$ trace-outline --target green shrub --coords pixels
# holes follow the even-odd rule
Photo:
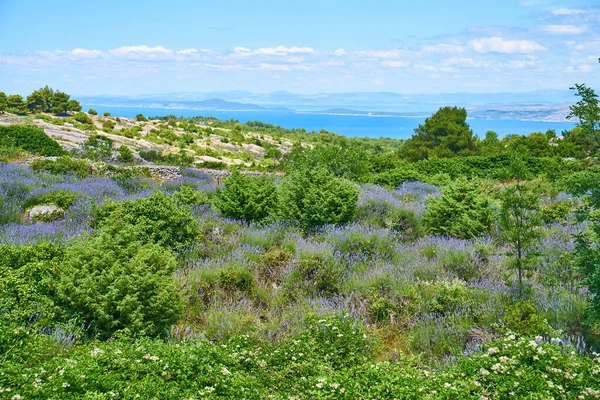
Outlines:
[[[139,156],[145,160],[151,162],[162,162],[166,159],[165,158],[160,152],[153,150],[151,150],[145,151],[142,150],[138,152]]]
[[[136,120],[140,122],[144,121],[148,121],[147,120],[144,116],[143,114],[137,114],[136,116]]]
[[[105,160],[111,157],[112,151],[113,142],[110,138],[100,135],[90,135],[82,147],[84,156],[87,158],[98,161],[101,160]]]
[[[103,129],[110,131],[111,131],[115,128],[116,124],[116,122],[112,120],[106,120],[102,122]]]
[[[62,306],[66,313],[89,325],[92,332],[104,338],[108,337],[118,332],[125,332],[134,336],[157,336],[165,334],[172,325],[176,322],[182,311],[182,300],[178,293],[172,276],[177,266],[174,254],[169,250],[153,243],[142,244],[138,239],[139,233],[136,226],[124,226],[117,230],[102,229],[97,235],[84,240],[79,240],[67,248],[63,260],[59,266],[60,277],[56,285],[57,303]]]
[[[404,240],[411,241],[415,240],[423,235],[424,231],[421,220],[415,212],[411,210],[402,208],[404,209],[400,209],[394,210],[391,217],[391,230],[401,235]]]
[[[19,148],[28,152],[45,156],[59,156],[64,154],[64,152],[58,143],[45,134],[43,129],[35,126],[23,125],[11,125],[7,126],[0,126],[0,147]]]
[[[110,226],[117,230],[130,225],[135,226],[138,237],[142,242],[150,241],[173,248],[179,248],[193,243],[199,237],[199,227],[197,222],[193,217],[190,208],[177,203],[174,198],[161,192],[157,192],[151,196],[123,202],[110,201],[97,211],[95,224],[101,227]]]
[[[230,177],[225,180],[223,189],[219,188],[217,190],[215,204],[224,216],[230,218],[240,219],[248,222],[264,220],[276,211],[277,201],[276,187],[273,182],[273,179],[265,176],[254,177],[249,175],[242,174],[237,169],[232,172]]]
[[[290,299],[298,299],[308,296],[330,296],[339,293],[342,275],[342,271],[340,267],[334,263],[330,257],[315,256],[303,257],[295,263],[295,267],[284,283],[284,289]]]
[[[512,331],[524,336],[545,335],[552,335],[554,332],[552,328],[544,317],[539,314],[534,303],[529,300],[518,300],[507,307],[504,319],[505,326]]]
[[[173,193],[173,195],[179,205],[180,204],[190,206],[200,205],[209,203],[209,199],[207,195],[203,192],[199,190],[194,190],[190,185],[182,184],[179,189]]]
[[[81,112],[77,112],[73,117],[74,120],[84,125],[93,124],[93,122],[91,118],[85,113]]]
[[[111,115],[111,113],[109,112],[104,112],[103,115],[105,117],[110,117]]]
[[[55,272],[50,264],[51,260],[62,260],[63,249],[56,245],[48,243],[40,243],[35,245],[0,245],[0,325],[9,321],[20,323],[37,320],[41,323],[47,323],[54,318],[54,305],[52,289],[52,283]]]
[[[88,111],[88,114],[93,115],[98,115],[97,111],[93,109],[90,108]]]
[[[354,216],[359,192],[356,186],[350,182],[334,176],[323,169],[316,170],[311,169],[307,170],[295,170],[288,174],[282,181],[279,196],[280,213],[283,218],[297,221],[303,229],[310,230],[328,224],[343,224],[349,222]]]
[[[124,145],[121,145],[117,150],[118,154],[117,159],[118,161],[126,163],[130,163],[134,161],[134,158],[133,153],[130,148]]]
[[[29,208],[39,205],[44,205],[53,204],[64,209],[69,208],[74,202],[77,196],[73,192],[65,190],[57,190],[40,195],[29,199],[25,202],[24,207]]]
[[[544,223],[548,224],[561,221],[565,221],[568,216],[573,210],[573,204],[568,201],[561,201],[548,204],[544,206],[539,210],[541,219]]]
[[[429,233],[436,235],[446,235],[462,239],[472,238],[490,231],[493,220],[493,212],[489,198],[482,194],[479,183],[474,180],[470,181],[462,178],[447,186],[444,190],[442,196],[429,198],[427,202],[427,209],[423,219]]]
[[[30,168],[37,172],[44,171],[54,174],[63,174],[72,173],[81,178],[87,177],[90,173],[90,166],[86,161],[74,159],[64,155],[56,160],[46,159],[36,159],[30,164]]]

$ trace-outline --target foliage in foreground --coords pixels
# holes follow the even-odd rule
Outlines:
[[[528,398],[533,399],[562,398],[566,399],[595,398],[600,396],[600,356],[591,357],[579,355],[569,346],[557,340],[547,341],[540,337],[527,339],[509,335],[485,346],[483,350],[464,357],[450,367],[434,370],[420,367],[418,361],[400,354],[398,362],[378,362],[374,357],[371,341],[360,326],[344,316],[318,320],[312,319],[301,335],[277,343],[253,341],[246,336],[232,338],[225,342],[214,343],[201,338],[172,343],[142,339],[132,340],[125,337],[104,342],[93,342],[71,348],[69,343],[36,334],[26,328],[2,328],[1,334],[13,344],[12,352],[4,355],[0,368],[0,398],[27,399],[110,399],[149,398],[180,399],[200,398],[289,399],[348,399],[367,398],[390,399],[482,399]]]

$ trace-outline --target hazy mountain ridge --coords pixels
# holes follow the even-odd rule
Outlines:
[[[571,91],[555,90],[544,90],[524,93],[480,93],[426,94],[403,94],[387,92],[298,94],[288,92],[254,93],[242,91],[210,92],[206,93],[186,92],[141,95],[129,97],[117,96],[78,96],[82,103],[90,105],[104,106],[199,110],[232,111],[271,111],[326,114],[384,116],[427,116],[446,104],[466,107],[471,117],[489,119],[510,119],[552,121],[564,121],[568,111],[568,106],[575,100]]]

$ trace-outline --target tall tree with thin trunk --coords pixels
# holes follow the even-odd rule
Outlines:
[[[500,212],[500,225],[502,229],[502,240],[509,247],[510,265],[517,271],[518,289],[518,296],[523,297],[524,288],[523,279],[525,273],[532,268],[532,260],[535,256],[533,248],[541,236],[540,229],[541,219],[538,213],[540,199],[538,194],[533,191],[530,185],[526,180],[528,173],[525,161],[514,155],[509,168],[509,176],[514,182],[505,188],[502,194],[502,204]]]

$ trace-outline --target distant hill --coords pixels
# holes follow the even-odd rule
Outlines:
[[[214,98],[206,100],[194,101],[180,101],[152,99],[139,99],[119,97],[84,97],[79,97],[81,103],[88,105],[101,106],[127,107],[146,108],[184,109],[193,110],[208,110],[231,111],[292,111],[283,107],[267,107],[254,104],[234,102]]]

